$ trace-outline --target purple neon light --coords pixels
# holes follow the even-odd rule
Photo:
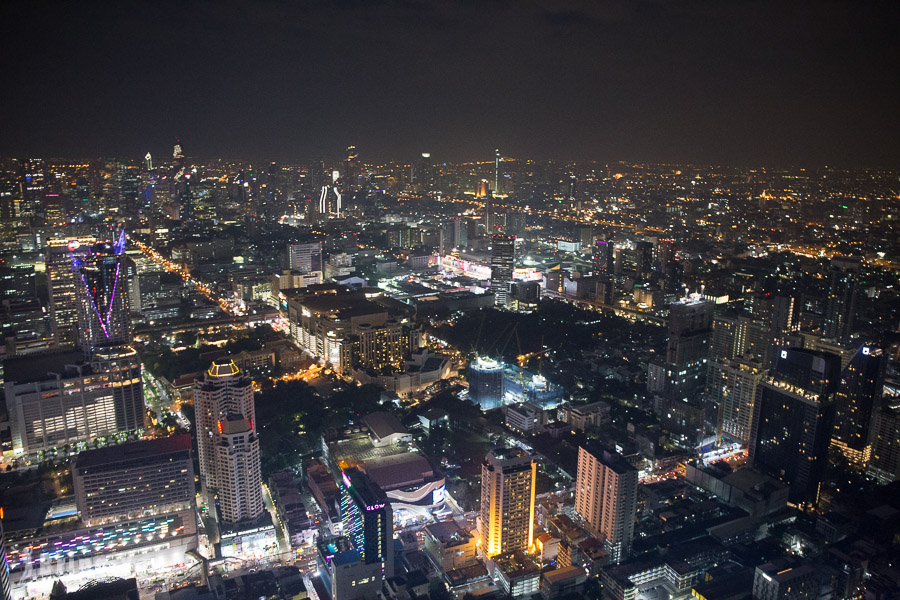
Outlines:
[[[121,265],[122,264],[117,262],[116,272],[108,309],[105,323],[102,315],[97,306],[93,296],[90,292],[88,283],[83,274],[79,272],[81,279],[91,303],[92,307],[96,314],[102,330],[107,339],[111,336],[108,329],[111,319],[112,311]],[[73,265],[77,266],[79,262],[77,258],[73,258]]]

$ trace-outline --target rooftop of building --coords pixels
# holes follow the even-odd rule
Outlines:
[[[570,566],[563,567],[544,572],[543,577],[548,583],[553,584],[585,576],[585,569],[579,566],[570,565]]]
[[[467,543],[472,537],[471,533],[458,526],[455,521],[451,520],[434,523],[424,527],[426,535],[430,535],[436,539],[444,546],[451,547]]]
[[[406,435],[410,433],[392,413],[380,411],[368,414],[362,420],[369,429],[370,433],[380,440],[385,439],[392,435]]]
[[[540,566],[530,559],[527,554],[520,550],[514,551],[492,557],[491,560],[505,577],[511,580],[517,578],[540,574]]]
[[[24,383],[30,383],[56,378],[48,374],[53,373],[59,374],[65,377],[67,365],[86,365],[84,353],[80,351],[59,351],[42,354],[35,354],[19,357],[14,357],[4,360],[4,366],[5,378],[7,382]]]
[[[169,437],[149,440],[144,440],[109,446],[102,448],[80,452],[76,457],[73,463],[73,468],[77,470],[91,467],[112,465],[123,462],[137,460],[148,461],[156,457],[163,456],[174,453],[190,451],[191,447],[191,434],[178,434]]]
[[[318,315],[338,320],[367,315],[371,315],[388,312],[385,307],[369,299],[363,291],[337,291],[339,292],[296,296],[296,301],[311,312]]]
[[[226,435],[230,435],[244,433],[252,431],[252,427],[247,419],[242,415],[234,413],[229,413],[224,420],[219,421],[220,432]]]
[[[215,358],[207,372],[209,377],[232,377],[237,376],[240,372],[240,370],[231,358]]]
[[[367,474],[383,489],[387,490],[419,483],[432,479],[435,475],[434,470],[427,458],[415,452],[403,452],[405,453],[377,458],[365,462],[364,468]]]
[[[615,472],[620,474],[628,472],[636,472],[635,467],[628,462],[623,456],[614,450],[599,444],[586,444],[583,448],[589,453]]]
[[[490,460],[492,457],[499,461],[513,461],[520,460],[524,461],[526,459],[531,460],[531,455],[522,449],[517,447],[511,447],[509,448],[497,448],[490,451],[485,459]]]

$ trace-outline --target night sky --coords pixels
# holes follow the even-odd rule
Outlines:
[[[749,0],[546,2],[516,0],[287,2],[49,2],[0,1],[3,85],[0,154],[10,156],[112,156],[139,160],[146,151],[166,156],[179,136],[188,156],[290,161],[341,155],[348,144],[358,145],[363,160],[409,160],[426,150],[437,160],[491,159],[495,146],[505,155],[536,158],[659,161],[778,166],[900,166],[900,11],[897,2],[758,2]]]

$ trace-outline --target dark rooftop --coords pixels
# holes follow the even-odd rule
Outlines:
[[[4,361],[4,367],[5,377],[8,382],[24,383],[35,382],[54,378],[47,373],[57,373],[61,375],[66,374],[66,365],[85,365],[84,354],[79,351],[63,351],[44,354],[40,354],[9,358]]]
[[[73,466],[76,469],[80,469],[102,465],[111,465],[120,462],[138,460],[148,460],[154,457],[179,452],[189,451],[191,447],[191,434],[179,434],[164,438],[126,443],[93,450],[89,450],[79,453],[75,459]]]

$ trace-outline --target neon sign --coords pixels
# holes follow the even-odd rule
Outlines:
[[[366,511],[370,511],[368,512],[379,510],[384,508],[385,507],[385,503],[381,503],[377,504],[371,505],[366,506]]]

